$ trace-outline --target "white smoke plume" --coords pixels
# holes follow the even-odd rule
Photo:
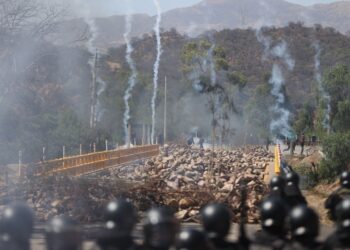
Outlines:
[[[272,86],[271,93],[276,99],[276,103],[272,108],[273,114],[273,118],[270,124],[270,130],[271,134],[275,137],[282,135],[282,136],[291,138],[295,134],[289,122],[290,116],[290,111],[285,108],[285,104],[286,99],[284,94],[283,89],[285,81],[282,68],[276,61],[272,68],[272,72],[270,80],[269,78],[269,83]],[[258,41],[264,46],[264,51],[263,60],[270,58],[281,60],[286,66],[289,71],[293,70],[295,66],[295,61],[292,57],[289,51],[287,43],[283,40],[276,45],[272,47],[272,43],[270,38],[262,34],[260,30],[256,33]]]
[[[326,90],[324,88],[322,83],[321,66],[320,59],[322,50],[320,46],[318,41],[317,41],[313,43],[313,47],[316,51],[314,59],[315,78],[316,80],[318,89],[318,93],[320,94],[322,99],[325,103],[326,107],[325,111],[324,109],[325,115],[323,121],[323,127],[328,130],[330,129],[330,114],[331,110],[330,103],[330,97]]]
[[[124,37],[126,44],[126,60],[131,70],[131,74],[128,81],[128,87],[125,92],[124,97],[125,109],[123,121],[124,125],[125,141],[126,144],[128,142],[130,138],[128,138],[128,125],[130,118],[130,109],[129,100],[132,96],[132,91],[137,82],[136,80],[137,78],[137,70],[133,59],[131,55],[134,49],[131,42],[130,36],[132,25],[132,18],[131,14],[127,14],[125,19],[126,25],[125,30]]]
[[[95,85],[97,97],[94,115],[94,121],[90,121],[93,123],[100,121],[103,113],[102,106],[100,101],[100,97],[101,95],[104,91],[106,87],[106,83],[103,81],[101,77],[99,77],[96,71],[95,66],[98,62],[99,57],[97,48],[94,43],[95,43],[96,39],[98,36],[98,29],[96,24],[95,19],[90,17],[90,11],[86,10],[85,12],[84,19],[85,23],[87,24],[89,28],[90,36],[87,42],[86,41],[86,46],[89,52],[92,56],[90,56],[88,63],[90,67],[92,78],[92,79],[96,79],[96,87]]]
[[[155,35],[156,33],[157,47],[157,54],[156,59],[153,70],[154,75],[153,80],[153,94],[151,104],[152,114],[152,118],[151,139],[151,143],[154,144],[155,132],[155,124],[156,116],[155,112],[156,106],[156,100],[158,88],[159,67],[160,63],[160,59],[162,52],[162,48],[160,31],[161,15],[161,9],[160,5],[159,0],[153,0],[157,10],[157,16],[156,23],[154,27]]]

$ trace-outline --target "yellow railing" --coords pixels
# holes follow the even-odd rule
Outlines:
[[[276,175],[279,175],[280,174],[281,166],[281,152],[280,145],[276,145],[275,147],[274,156],[274,170]]]
[[[31,165],[29,170],[31,173],[31,175],[38,176],[45,176],[58,174],[62,174],[72,176],[78,176],[99,171],[108,168],[133,162],[133,161],[140,160],[151,157],[159,155],[159,145],[148,145],[146,146],[140,146],[127,149],[122,149],[110,151],[106,151],[76,156],[68,157],[63,158],[39,163]]]

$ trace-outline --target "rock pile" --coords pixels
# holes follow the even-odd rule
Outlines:
[[[197,221],[200,208],[211,201],[224,202],[232,208],[234,220],[238,221],[240,210],[241,191],[244,186],[248,193],[248,222],[253,223],[257,222],[257,205],[266,192],[266,187],[263,181],[263,175],[266,167],[272,160],[272,156],[261,147],[254,146],[229,150],[217,149],[213,152],[209,149],[199,150],[173,145],[164,149],[159,156],[130,165],[111,169],[107,171],[88,176],[77,178],[72,178],[61,176],[32,179],[15,189],[10,197],[14,198],[19,194],[36,210],[38,220],[46,220],[56,215],[67,214],[83,222],[100,221],[104,205],[110,200],[119,196],[129,197],[135,204],[139,211],[144,211],[155,205],[167,205],[173,207],[177,212],[178,218],[184,221]]]

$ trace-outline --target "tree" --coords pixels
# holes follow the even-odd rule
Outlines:
[[[247,126],[251,132],[255,134],[259,137],[264,139],[270,137],[270,124],[272,117],[272,113],[271,108],[274,102],[273,98],[270,93],[271,91],[271,86],[267,83],[263,83],[256,88],[253,95],[249,100],[245,108],[246,118],[245,117]]]
[[[216,128],[220,127],[220,139],[222,143],[223,138],[229,138],[229,136],[232,132],[230,122],[230,114],[237,111],[234,103],[233,96],[236,86],[240,91],[246,84],[247,80],[241,73],[232,71],[226,57],[226,53],[223,47],[212,44],[206,40],[202,40],[198,42],[192,42],[185,45],[182,51],[181,60],[182,58],[182,71],[185,76],[191,83],[196,91],[207,96],[207,105],[212,117],[212,139],[215,140],[216,134]]]
[[[299,110],[296,120],[294,123],[294,128],[296,133],[299,134],[303,133],[307,131],[312,131],[314,128],[313,122],[314,120],[314,109],[310,103],[306,103],[301,110]]]
[[[340,106],[338,104],[349,99],[350,97],[350,73],[349,69],[347,65],[337,65],[326,73],[323,81],[324,87],[327,92],[330,96],[330,110],[331,108],[330,117],[330,124],[333,130],[333,123],[336,116],[339,111],[339,107],[344,108],[345,103]]]

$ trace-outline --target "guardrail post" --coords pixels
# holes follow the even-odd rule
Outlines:
[[[80,144],[79,147],[79,155],[82,155],[82,144]]]
[[[108,140],[106,138],[105,143],[105,150],[108,151]]]
[[[96,143],[93,143],[93,152],[96,153]]]

